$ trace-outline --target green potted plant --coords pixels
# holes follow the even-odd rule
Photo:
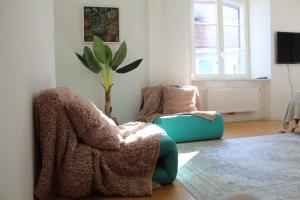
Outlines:
[[[117,72],[115,73],[123,74],[127,73],[135,69],[139,66],[143,59],[139,59],[125,66],[121,67],[120,66],[123,62],[127,54],[127,46],[125,41],[122,42],[117,51],[113,53],[110,47],[103,42],[99,37],[95,36],[94,35],[93,40],[92,51],[89,47],[85,46],[83,51],[83,55],[76,53],[77,56],[81,63],[91,71],[97,74],[100,74],[100,76],[103,80],[102,85],[105,91],[105,114],[116,121],[112,116],[111,93],[111,89],[113,85],[112,80],[112,73]]]

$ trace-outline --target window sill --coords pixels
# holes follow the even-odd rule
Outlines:
[[[202,82],[206,81],[204,82],[211,81],[271,81],[271,79],[270,78],[264,79],[241,79],[243,78],[239,79],[229,79],[231,78],[225,79],[212,79],[214,78],[210,79],[208,78],[204,79],[206,78],[201,79],[197,78],[199,79],[191,79],[192,82]]]

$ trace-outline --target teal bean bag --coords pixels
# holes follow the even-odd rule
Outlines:
[[[158,117],[153,120],[153,123],[159,126],[166,131],[166,132],[176,143],[183,142],[200,141],[207,140],[218,139],[223,136],[224,128],[224,121],[223,116],[219,113],[217,113],[216,119],[212,121],[201,117],[196,115],[174,115],[168,116]]]
[[[172,182],[176,179],[178,167],[178,153],[177,149],[176,144],[170,137],[166,135],[162,135],[160,139],[160,149],[158,158],[153,177],[153,181],[157,182],[163,185],[168,184]]]

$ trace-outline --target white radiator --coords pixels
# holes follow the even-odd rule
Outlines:
[[[257,110],[258,110],[260,105],[260,88],[226,88],[224,89],[208,89],[207,92],[207,106],[208,110],[213,110],[217,111],[221,113],[226,113],[249,112]]]

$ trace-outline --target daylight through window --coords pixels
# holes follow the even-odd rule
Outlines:
[[[194,15],[195,37],[195,52],[196,60],[195,73],[196,77],[226,78],[231,77],[247,77],[248,75],[247,59],[246,36],[246,15],[245,11],[246,5],[245,1],[213,0],[194,0]]]

